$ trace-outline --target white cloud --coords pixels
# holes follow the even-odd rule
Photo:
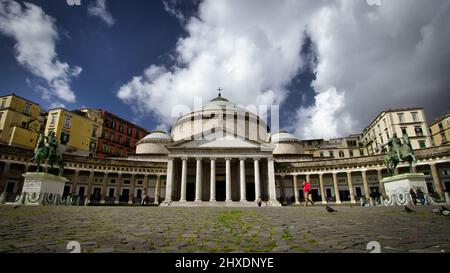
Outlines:
[[[72,67],[67,63],[59,61],[55,49],[55,42],[58,38],[58,33],[55,24],[55,20],[49,16],[39,7],[33,4],[28,3],[24,3],[24,6],[14,1],[8,0],[0,0],[0,33],[15,39],[16,58],[18,62],[35,75],[45,80],[49,87],[44,95],[49,99],[55,96],[59,99],[68,102],[75,102],[76,97],[69,85],[72,78],[77,76],[81,73],[82,69],[76,66]]]
[[[178,40],[175,52],[176,62],[173,66],[152,65],[140,76],[135,77],[118,91],[118,97],[130,104],[140,112],[155,114],[164,118],[165,123],[170,123],[171,107],[182,103],[192,106],[194,96],[201,96],[205,100],[213,97],[218,86],[223,87],[224,96],[243,105],[252,104],[271,104],[283,102],[287,95],[286,87],[302,67],[311,64],[310,56],[303,61],[300,53],[305,30],[314,44],[317,54],[316,79],[312,85],[316,93],[313,105],[303,105],[299,98],[296,118],[290,122],[296,134],[303,138],[340,136],[361,131],[381,110],[397,107],[422,106],[432,116],[448,108],[450,79],[447,75],[450,68],[450,25],[449,20],[450,2],[443,0],[428,1],[414,0],[383,1],[381,6],[369,6],[366,1],[350,0],[328,1],[235,1],[205,0],[199,7],[198,17],[190,17],[185,25],[187,36]]]
[[[91,3],[88,7],[88,13],[89,15],[98,17],[104,21],[108,26],[110,26],[114,25],[115,21],[111,14],[107,9],[106,2],[106,0],[96,0],[95,2],[91,2]]]

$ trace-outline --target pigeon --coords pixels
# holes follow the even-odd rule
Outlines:
[[[13,209],[16,209],[20,207],[20,205],[17,205],[13,206]]]
[[[404,209],[407,213],[411,213],[415,212],[415,211],[411,209],[407,206],[405,206]]]
[[[446,216],[450,216],[450,211],[446,210],[447,211],[442,211],[442,215]]]
[[[327,205],[326,204],[325,209],[330,213],[337,212],[337,210],[335,210],[329,206]]]
[[[434,208],[433,207],[432,212],[436,214],[441,214],[442,212],[442,210],[440,209]]]

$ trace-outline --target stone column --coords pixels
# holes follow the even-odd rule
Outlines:
[[[378,179],[380,188],[380,191],[383,196],[385,195],[385,191],[384,184],[382,181],[383,177],[382,176],[382,169],[378,169],[377,172]]]
[[[79,172],[80,172],[77,168],[75,171],[74,169],[74,174],[72,180],[73,178],[72,184],[71,195],[74,196],[76,195],[76,190],[79,178]]]
[[[216,159],[215,158],[211,158],[210,161],[210,202],[215,202],[216,200],[216,174],[215,163]]]
[[[143,190],[142,197],[147,196],[148,192],[148,183],[149,175],[147,174],[145,174],[143,180]]]
[[[433,183],[435,191],[440,197],[441,199],[445,197],[444,196],[441,182],[439,174],[435,162],[431,163],[430,162],[430,167],[433,180]]]
[[[196,158],[196,191],[195,202],[201,202],[202,200],[202,159],[200,158]]]
[[[275,178],[274,163],[274,159],[272,158],[268,158],[268,185],[269,197],[269,201],[274,203],[278,203],[278,201],[276,199],[276,191]]]
[[[229,158],[224,159],[226,160],[226,202],[232,202],[231,193],[231,159]]]
[[[154,202],[155,205],[159,205],[160,196],[161,190],[161,175],[158,174],[157,177],[155,189],[155,193]],[[167,182],[166,183],[167,185]],[[166,195],[167,197],[167,194]]]
[[[247,201],[246,196],[246,186],[245,167],[245,158],[240,158],[240,201],[242,202]]]
[[[174,159],[172,158],[171,157],[168,161],[166,184],[165,200],[164,203],[169,203],[173,200],[171,200],[172,196],[172,183],[173,183]]]
[[[6,192],[6,184],[8,175],[10,171],[10,169],[11,163],[7,162],[4,162],[4,166],[0,179],[0,194],[2,194],[5,190]]]
[[[133,204],[135,186],[136,180],[136,174],[132,174],[130,183],[131,183],[130,187],[129,198],[128,204]]]
[[[339,204],[341,203],[339,189],[338,183],[337,174],[336,172],[333,172],[333,182],[335,194],[336,203]]]
[[[347,180],[349,191],[351,202],[352,204],[356,203],[355,197],[354,194],[352,179],[351,171],[347,171]]]
[[[306,174],[306,181],[311,183],[310,179],[310,175],[308,174]]]
[[[187,179],[187,164],[188,158],[182,158],[182,165],[181,184],[181,196],[179,201],[182,202],[186,202],[186,197]]]
[[[122,173],[118,173],[117,184],[115,200],[116,205],[117,204],[120,202],[120,197],[122,189],[122,175],[123,175]]]
[[[297,175],[293,175],[293,185],[295,200],[295,204],[300,204],[299,198],[298,185]]]
[[[254,172],[255,190],[255,201],[259,198],[257,197],[261,197],[261,187],[260,180],[259,163],[260,158],[255,158],[254,161]]]
[[[88,180],[88,185],[86,194],[85,205],[88,205],[90,202],[92,194],[92,190],[94,177],[95,172],[94,171],[90,171],[89,177]]]
[[[105,172],[102,180],[102,184],[101,199],[101,204],[104,204],[107,196],[107,192],[108,178],[108,172]]]
[[[326,197],[325,189],[324,186],[323,173],[319,173],[319,180],[320,190],[321,194],[322,204],[327,204]]]
[[[361,171],[362,175],[364,190],[365,198],[368,200],[370,200],[370,192],[367,179],[367,175],[366,170],[362,170],[364,171]]]

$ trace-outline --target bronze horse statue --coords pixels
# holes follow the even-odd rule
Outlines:
[[[390,175],[394,174],[396,168],[399,163],[404,162],[409,162],[409,172],[412,173],[413,171],[412,164],[416,161],[416,157],[414,155],[412,147],[408,137],[405,133],[402,138],[404,142],[401,142],[397,137],[395,133],[394,135],[388,142],[388,148],[384,157],[384,161],[388,171]]]
[[[36,172],[40,172],[40,166],[42,162],[47,162],[50,166],[49,170],[54,168],[54,164],[58,162],[59,170],[59,175],[63,175],[62,174],[64,168],[63,159],[63,155],[59,152],[57,148],[58,146],[58,142],[55,136],[55,132],[49,132],[48,136],[44,136],[41,132],[39,135],[34,152],[34,157],[29,161],[37,163],[37,168]]]

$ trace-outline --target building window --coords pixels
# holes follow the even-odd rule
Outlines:
[[[62,132],[61,135],[60,139],[61,143],[61,144],[66,145],[69,141],[70,135],[68,133]]]
[[[124,129],[124,125],[122,124],[120,124],[119,127],[119,132],[122,133],[123,133]]]
[[[117,149],[119,150],[117,152],[118,156],[122,156],[123,153],[121,149]]]
[[[132,129],[131,128],[127,128],[127,135],[130,136],[131,136],[132,132]]]
[[[6,99],[3,99],[1,105],[1,109],[4,109],[6,104]]]
[[[329,154],[331,158],[334,158],[334,152],[332,151],[330,151]]]
[[[97,137],[97,129],[99,129],[95,126],[94,125],[92,133],[92,137],[95,137],[93,138]]]
[[[445,133],[446,132],[444,132],[440,134],[441,138],[441,142],[443,143],[447,143],[447,139]]]
[[[121,146],[122,144],[122,136],[120,135],[118,135],[118,142]]]
[[[56,121],[56,115],[58,114],[54,113],[56,114],[52,114],[51,117],[50,121],[50,125],[55,125]]]
[[[345,155],[343,151],[339,151],[339,157],[341,158],[345,157]]]
[[[402,113],[398,113],[397,116],[398,114],[399,123],[404,123],[405,122],[404,118],[404,114]]]
[[[413,112],[411,113],[412,117],[412,118],[414,122],[418,122],[418,113],[417,112]]]
[[[383,120],[384,126],[386,129],[387,127],[387,125],[385,117]]]
[[[354,157],[354,155],[353,151],[350,150],[349,152],[349,156],[352,157]]]
[[[407,128],[406,127],[402,127],[401,129],[402,133],[402,135],[407,135]]]
[[[438,124],[439,128],[440,131],[445,129],[444,128],[444,127],[442,122],[441,122]]]
[[[64,128],[70,128],[71,122],[71,118],[66,116],[64,120]]]
[[[32,105],[28,103],[26,103],[24,110],[24,114],[29,115],[31,111],[30,112],[31,108]]]
[[[320,152],[320,157],[323,158],[324,157],[324,153],[322,152]]]
[[[3,112],[0,112],[0,122],[1,122],[3,114]]]
[[[142,185],[143,181],[142,180],[138,180],[137,183],[138,185]]]
[[[359,152],[360,156],[364,156],[364,150],[359,150]]]
[[[415,132],[416,136],[423,136],[423,132],[421,127],[415,127]]]
[[[424,140],[419,140],[419,145],[421,149],[426,148],[426,144]]]
[[[123,183],[126,184],[130,184],[130,180],[124,180]]]

